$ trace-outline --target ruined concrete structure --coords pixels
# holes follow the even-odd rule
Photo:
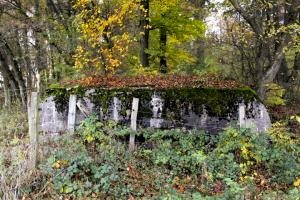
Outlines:
[[[211,133],[215,133],[219,132],[225,127],[230,125],[250,128],[254,131],[263,132],[267,130],[271,125],[270,119],[267,111],[264,105],[260,102],[247,90],[209,90],[201,88],[195,89],[155,90],[147,88],[140,88],[137,90],[133,89],[127,90],[115,90],[89,89],[77,95],[76,126],[90,114],[95,113],[101,120],[113,120],[128,126],[130,119],[131,103],[133,96],[140,99],[138,115],[138,128],[143,128],[147,127],[168,129],[180,127],[201,129]],[[67,131],[68,115],[68,100],[69,96],[61,92],[59,96],[50,96],[43,101],[40,105],[40,129],[42,132],[55,133]]]

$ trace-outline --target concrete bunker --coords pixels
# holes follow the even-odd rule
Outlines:
[[[120,124],[128,125],[130,121],[132,98],[139,98],[139,104],[137,124],[138,128],[145,128],[149,127],[166,129],[175,128],[202,129],[209,133],[216,133],[230,125],[250,128],[255,131],[262,132],[266,131],[271,125],[270,119],[266,108],[259,100],[255,92],[251,89],[233,82],[225,81],[212,81],[208,78],[202,79],[197,77],[183,76],[174,76],[166,78],[164,77],[158,80],[152,77],[149,81],[142,82],[139,78],[119,78],[105,79],[98,84],[85,85],[80,82],[69,84],[65,86],[57,85],[50,87],[47,92],[48,96],[41,104],[40,130],[43,132],[50,132],[54,133],[67,131],[68,115],[68,103],[70,95],[76,95],[76,126],[89,115],[94,112],[101,120],[113,120]],[[140,83],[131,85],[125,82],[129,80],[131,82]],[[112,86],[117,80],[119,81],[117,86]],[[165,80],[164,85],[159,83],[160,80]],[[213,85],[207,86],[206,81]]]

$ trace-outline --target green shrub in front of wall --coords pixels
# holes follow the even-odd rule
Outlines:
[[[94,115],[82,123],[75,140],[67,140],[72,147],[64,148],[62,152],[56,153],[49,158],[48,163],[40,167],[51,181],[48,190],[58,196],[62,195],[66,197],[79,198],[92,197],[100,199],[110,198],[115,199],[129,199],[127,197],[156,199],[162,197],[167,197],[211,199],[244,199],[245,195],[253,199],[261,197],[271,198],[276,190],[279,194],[288,198],[299,194],[294,186],[299,178],[299,140],[292,138],[286,133],[276,133],[281,130],[276,127],[269,133],[260,134],[254,133],[247,129],[228,128],[218,135],[210,135],[198,130],[184,130],[178,129],[168,130],[142,129],[137,132],[138,136],[143,136],[144,142],[140,143],[137,150],[131,153],[127,153],[128,143],[119,139],[129,135],[130,131],[114,125],[100,123]]]

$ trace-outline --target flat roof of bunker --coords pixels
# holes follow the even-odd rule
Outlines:
[[[202,76],[175,75],[154,75],[132,76],[116,76],[118,75],[110,76],[106,76],[102,75],[102,76],[87,77],[82,79],[65,81],[60,86],[67,87],[73,87],[77,86],[89,88],[117,89],[130,88],[151,88],[155,89],[186,88],[204,88],[227,89],[236,89],[245,87],[246,86],[233,80],[223,80],[214,75]]]

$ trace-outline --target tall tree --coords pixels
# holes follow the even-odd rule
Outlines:
[[[160,71],[161,73],[165,73],[171,70],[167,61],[176,60],[189,61],[189,58],[192,58],[191,53],[183,47],[184,43],[194,41],[204,36],[204,25],[203,20],[195,19],[191,10],[194,5],[188,2],[181,0],[173,0],[169,1],[151,0],[150,3],[150,17],[151,25],[152,29],[159,29],[159,35],[158,40],[159,42],[158,49],[152,49],[152,56],[157,55],[159,59]],[[196,60],[193,58],[193,62]]]
[[[256,1],[245,1],[229,0],[230,4],[238,15],[240,15],[249,26],[254,35],[256,42],[258,45],[258,50],[256,57],[257,78],[258,82],[257,87],[259,95],[263,100],[265,97],[266,85],[272,82],[278,74],[279,70],[283,66],[284,68],[285,50],[295,43],[294,36],[299,34],[299,21],[298,23],[300,4],[299,0],[265,1],[260,0]]]
[[[184,44],[203,36],[204,30],[203,22],[199,20],[195,20],[188,9],[193,5],[182,0],[161,1],[159,0],[142,0],[135,2],[126,0],[96,1],[89,1],[77,0],[75,6],[77,13],[77,23],[82,34],[81,39],[81,43],[77,49],[77,53],[75,57],[75,65],[81,68],[85,68],[94,67],[106,73],[114,73],[119,72],[130,63],[130,58],[140,57],[140,64],[147,69],[150,66],[155,69],[158,64],[160,73],[165,73],[170,70],[169,63],[176,62],[195,61],[191,58],[189,50],[184,47]],[[139,49],[139,55],[138,55],[130,49]],[[131,19],[130,23],[127,19]]]
[[[78,24],[81,34],[80,40],[83,42],[77,47],[77,53],[75,56],[75,66],[82,68],[90,66],[97,68],[99,71],[103,71],[106,73],[115,73],[118,68],[124,63],[125,57],[128,51],[130,40],[130,33],[125,28],[124,20],[133,11],[130,9],[135,9],[135,4],[130,1],[122,0],[114,0],[103,2],[77,0],[75,7],[78,12],[76,16],[76,21]]]
[[[149,12],[150,4],[149,0],[141,0],[140,3],[140,25],[139,23],[140,29],[141,38],[140,41],[140,57],[141,63],[143,67],[149,67],[149,54],[147,53],[148,47],[149,49],[150,25],[150,19],[149,21],[150,14],[149,16],[150,10]]]
[[[66,63],[66,58],[72,58],[69,48],[65,48],[66,44],[72,43],[70,37],[62,28],[68,25],[68,31],[72,26],[65,22],[69,22],[73,20],[71,16],[66,17],[69,20],[61,21],[56,19],[57,15],[52,7],[62,7],[63,12],[58,15],[65,19],[66,14],[66,10],[70,10],[73,7],[65,0],[58,1],[46,0],[2,0],[0,3],[0,35],[1,53],[0,72],[5,84],[4,89],[6,90],[5,94],[6,102],[10,102],[10,95],[17,94],[13,95],[22,102],[25,107],[27,97],[27,91],[37,87],[38,79],[45,83],[50,81],[49,71],[55,71],[55,65],[59,64]],[[50,65],[50,59],[52,64]]]

